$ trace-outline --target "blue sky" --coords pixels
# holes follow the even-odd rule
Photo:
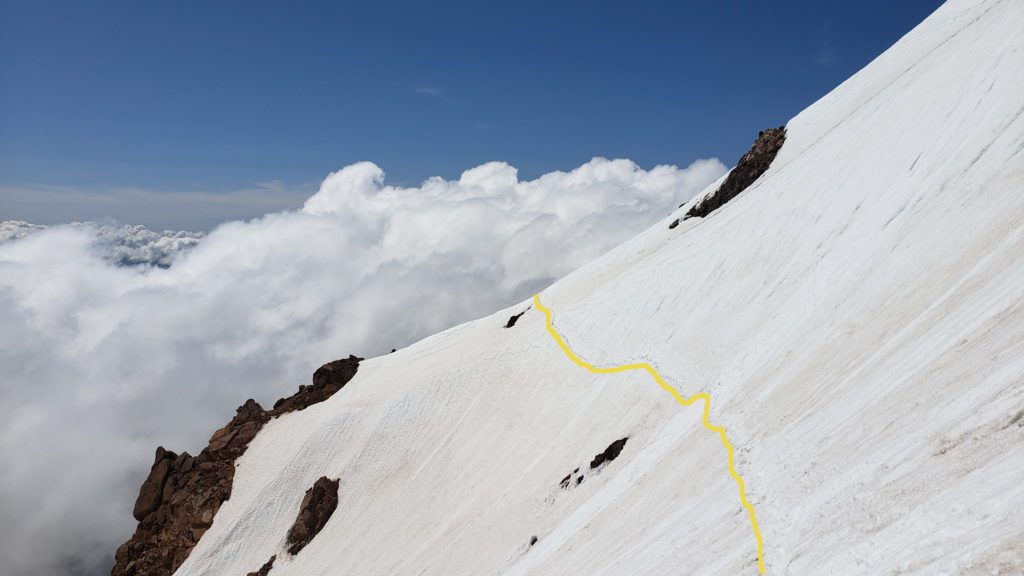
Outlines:
[[[645,167],[661,163],[685,165],[697,157],[720,157],[728,166],[746,149],[760,128],[781,124],[878,55],[941,4],[936,0],[741,2],[391,2],[59,2],[0,2],[0,187],[0,219],[21,218],[11,188],[58,187],[86,192],[128,187],[168,193],[194,192],[217,193],[279,180],[283,188],[312,189],[325,174],[358,160],[372,160],[386,170],[389,183],[415,184],[434,174],[454,179],[463,170],[489,160],[504,160],[519,168],[521,179],[577,166],[593,156],[628,157]]]

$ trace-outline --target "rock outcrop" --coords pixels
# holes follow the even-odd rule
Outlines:
[[[688,210],[683,219],[694,217],[705,217],[731,200],[757,180],[769,167],[785,141],[786,130],[784,125],[777,128],[771,128],[761,131],[757,139],[749,151],[745,153],[720,187],[714,192],[695,204]],[[671,223],[670,228],[675,228],[679,221]]]
[[[250,442],[268,420],[325,400],[342,388],[355,374],[362,358],[351,357],[326,364],[315,372],[312,386],[301,386],[298,392],[275,403],[274,410],[265,410],[251,398],[238,408],[231,421],[212,435],[206,448],[195,457],[187,453],[177,454],[159,447],[149,475],[142,485],[133,513],[139,524],[133,537],[116,550],[112,576],[170,576],[185,559],[191,550],[210,526],[221,504],[230,497],[236,461],[246,450]]]
[[[164,487],[176,459],[176,455],[172,452],[167,452],[163,447],[159,447],[156,452],[156,456],[149,475],[143,484],[133,510],[133,516],[140,521],[158,508],[161,502]]]
[[[355,374],[359,363],[363,359],[353,356],[348,358],[330,362],[322,366],[315,371],[312,378],[313,384],[309,386],[300,386],[299,390],[290,397],[280,399],[274,404],[273,411],[275,416],[286,413],[305,409],[309,406],[323,401],[330,397],[348,383]]]
[[[323,528],[334,512],[338,504],[338,494],[339,480],[321,477],[306,492],[300,507],[299,513],[287,536],[288,552],[294,555],[303,549]]]
[[[593,469],[597,468],[603,464],[611,461],[617,458],[621,453],[629,437],[625,437],[611,443],[602,453],[596,455],[590,463],[590,468]]]
[[[259,570],[252,572],[248,573],[247,576],[268,576],[273,566],[276,559],[276,555],[270,558]]]
[[[511,328],[515,326],[520,317],[524,315],[529,308],[517,314],[512,315],[504,326],[504,328]]]

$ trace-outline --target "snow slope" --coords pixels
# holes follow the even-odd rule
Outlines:
[[[648,362],[685,395],[710,393],[711,421],[726,428],[762,532],[768,574],[1024,574],[1024,33],[1024,3],[1017,0],[951,0],[873,63],[789,122],[787,141],[766,175],[712,216],[667,228],[685,209],[544,291],[540,299],[554,310],[554,325],[577,354],[596,365]],[[545,331],[543,315],[531,309],[509,330],[501,326],[532,303],[527,303],[448,330],[395,353],[364,362],[352,383],[330,400],[267,424],[239,462],[232,494],[177,575],[245,575],[277,553],[272,575],[381,574],[758,574],[755,540],[719,438],[701,426],[699,406],[683,408],[642,372],[595,375],[574,365]],[[340,479],[339,506],[323,531],[295,558],[281,552],[305,489],[322,475]],[[588,462],[614,440],[630,436],[620,457],[592,472]],[[563,489],[558,482],[578,466],[586,478]]]

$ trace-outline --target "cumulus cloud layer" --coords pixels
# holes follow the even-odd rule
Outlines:
[[[174,258],[197,244],[204,235],[200,232],[165,230],[161,233],[154,232],[141,225],[127,225],[120,227],[108,225],[99,225],[89,222],[75,222],[68,225],[73,228],[90,228],[96,244],[103,249],[105,258],[114,264],[124,266],[145,265],[163,267],[169,267]],[[21,238],[33,232],[45,230],[47,226],[27,223],[22,221],[2,221],[0,225],[0,243]]]
[[[131,507],[157,444],[196,452],[247,396],[266,404],[293,391],[319,364],[348,354],[375,355],[518,301],[662,218],[726,171],[718,160],[698,160],[685,169],[664,165],[645,171],[628,160],[595,159],[570,172],[554,172],[531,181],[520,181],[513,166],[491,162],[467,171],[455,182],[433,177],[414,189],[386,186],[382,169],[366,161],[330,174],[302,209],[221,225],[205,237],[175,237],[190,246],[156,258],[168,267],[118,266],[101,226],[53,226],[0,244],[0,450],[7,464],[0,468],[0,573],[32,575],[99,572],[132,528]],[[114,235],[160,241],[135,228],[121,229]]]

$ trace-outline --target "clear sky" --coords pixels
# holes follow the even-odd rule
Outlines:
[[[11,188],[56,187],[86,191],[128,187],[167,193],[218,193],[278,180],[283,188],[313,188],[325,174],[358,160],[372,160],[386,170],[389,183],[416,184],[432,174],[454,179],[463,170],[489,160],[504,160],[519,168],[521,179],[577,166],[593,156],[627,157],[646,167],[661,163],[686,164],[698,157],[717,157],[730,166],[763,127],[781,124],[882,52],[941,4],[937,0],[624,2],[347,2],[109,1],[93,3],[1,0],[0,19],[0,194],[12,195]],[[11,208],[0,195],[0,219],[23,217]]]

